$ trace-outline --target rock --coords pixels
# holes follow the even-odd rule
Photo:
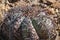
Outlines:
[[[48,10],[48,14],[55,14],[55,9],[53,8],[48,8],[47,12]]]
[[[48,6],[45,4],[40,3],[40,5],[42,8],[46,8]]]
[[[17,0],[8,0],[9,3],[13,3],[19,1]]]
[[[47,0],[48,2],[55,3],[57,1],[55,0]]]
[[[60,2],[60,0],[55,0],[59,2]]]
[[[55,0],[43,0],[43,3],[48,3],[46,2],[54,3],[57,1]]]
[[[58,2],[56,2],[51,5],[51,6],[55,8],[60,8],[60,3]]]
[[[50,5],[56,2],[56,0],[42,0],[42,2],[48,5]]]

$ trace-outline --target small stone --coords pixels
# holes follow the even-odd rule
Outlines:
[[[50,10],[52,14],[55,14],[54,8],[51,8]]]
[[[43,3],[52,2],[50,3],[55,3],[57,1],[55,0],[43,0]]]
[[[60,8],[60,3],[58,2],[54,3],[51,5],[51,6],[55,8]]]
[[[59,12],[57,8],[56,11],[57,14]]]
[[[47,0],[48,2],[55,3],[57,1],[55,0]]]
[[[8,3],[13,3],[19,1],[17,0],[7,0],[10,2]]]
[[[53,8],[47,8],[47,13],[50,14],[55,14],[55,9]]]
[[[40,4],[41,7],[46,8],[48,6],[45,4]]]

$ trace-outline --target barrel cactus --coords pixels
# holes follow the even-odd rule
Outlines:
[[[45,12],[40,12],[42,11],[38,12],[40,10],[37,10],[33,7],[28,6],[24,8],[22,7],[15,7],[4,13],[6,14],[5,17],[5,18],[0,28],[0,40],[55,40],[56,36],[56,30],[55,32],[56,28],[56,27],[53,21],[50,17],[47,16]]]

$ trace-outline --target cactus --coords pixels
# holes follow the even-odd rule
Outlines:
[[[56,31],[55,31],[55,26],[53,20],[51,20],[51,18],[49,17],[46,14],[44,14],[45,12],[38,13],[37,10],[36,13],[34,12],[33,13],[35,13],[34,15],[31,16],[31,13],[29,14],[30,11],[32,11],[32,10],[29,9],[33,9],[33,7],[30,8],[30,6],[27,6],[26,8],[23,8],[19,6],[19,7],[15,7],[4,13],[7,14],[7,16],[6,15],[2,25],[1,25],[0,30],[1,31],[0,34],[1,36],[0,36],[0,39],[1,39],[1,37],[2,37],[4,40],[55,40],[55,37],[56,37]],[[34,9],[33,11],[35,11]],[[38,15],[36,15],[38,13]],[[34,15],[36,15],[35,17]],[[24,15],[24,14],[26,14]],[[43,13],[43,14],[42,14]],[[33,16],[34,16],[34,17]]]

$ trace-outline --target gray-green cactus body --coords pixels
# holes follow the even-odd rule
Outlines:
[[[56,28],[55,30],[56,27],[54,23],[52,22],[54,21],[50,19],[52,18],[46,17],[48,16],[44,14],[44,15],[39,14],[39,17],[33,18],[32,19],[32,23],[37,32],[38,36],[39,34],[40,39],[45,40],[54,40],[56,36]]]
[[[55,31],[55,26],[52,19],[52,21],[50,17],[47,17],[47,15],[45,14],[45,12],[40,12],[40,13],[39,12],[37,16],[34,16],[34,19],[33,16],[31,17],[29,15],[26,16],[24,15],[23,14],[27,11],[28,8],[26,8],[26,10],[24,8],[21,9],[19,6],[18,8],[13,8],[7,12],[7,15],[6,18],[5,18],[4,23],[2,24],[1,29],[0,31],[2,32],[0,33],[2,38],[5,38],[4,40],[55,40],[55,37],[56,37],[56,31]],[[22,10],[24,10],[22,11]],[[25,10],[25,11],[24,11]],[[28,13],[28,12],[27,13]]]

